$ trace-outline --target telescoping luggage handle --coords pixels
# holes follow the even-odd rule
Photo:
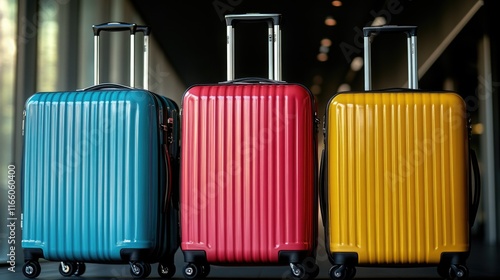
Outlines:
[[[281,81],[281,37],[280,22],[281,14],[270,14],[250,13],[248,14],[241,14],[227,15],[225,16],[227,28],[227,80],[229,81],[234,80],[234,30],[234,26],[237,22],[246,21],[253,22],[260,21],[264,21],[268,22],[268,36],[269,46],[268,44],[269,79]]]
[[[363,27],[364,39],[364,68],[365,86],[365,90],[371,90],[372,86],[371,81],[371,51],[370,38],[373,33],[375,35],[379,33],[398,32],[407,34],[408,54],[408,86],[412,89],[418,89],[418,77],[417,54],[417,26],[403,26],[387,25],[385,26]]]
[[[100,61],[99,48],[99,37],[101,31],[109,31],[113,32],[120,31],[130,31],[130,88],[135,86],[135,32],[142,32],[144,35],[144,56],[143,63],[144,61],[143,74],[143,88],[148,90],[149,44],[149,36],[152,29],[148,26],[141,26],[134,23],[111,22],[93,25],[94,37],[94,85],[99,85],[99,65]]]

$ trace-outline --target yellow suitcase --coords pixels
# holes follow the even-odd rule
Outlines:
[[[477,161],[473,152],[469,152],[469,120],[463,99],[453,92],[428,92],[409,90],[349,92],[339,93],[328,102],[324,123],[325,143],[321,167],[321,198],[326,244],[332,266],[330,273],[331,279],[353,279],[356,266],[437,266],[441,277],[454,279],[465,279],[469,275],[465,264],[470,248],[469,232],[474,219],[479,197],[479,179]],[[365,28],[365,90],[370,88],[370,48],[369,38],[372,32],[407,32],[410,51],[416,49],[416,27],[386,26]],[[418,88],[416,70],[416,53],[409,52],[409,83],[412,88]],[[472,159],[475,179],[474,194],[470,182],[470,159]]]

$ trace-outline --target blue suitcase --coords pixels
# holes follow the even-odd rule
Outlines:
[[[107,23],[94,26],[95,54],[95,86],[83,90],[68,92],[50,92],[36,93],[27,100],[25,108],[24,133],[24,197],[22,245],[25,257],[23,273],[27,278],[36,278],[40,273],[39,258],[60,262],[59,271],[63,276],[82,275],[85,270],[85,262],[100,263],[130,263],[131,274],[138,278],[147,277],[151,272],[151,263],[159,262],[158,273],[162,278],[170,278],[175,274],[174,255],[179,246],[178,213],[179,129],[178,107],[174,101],[145,90],[113,84],[99,84],[99,34],[101,30],[112,31],[131,31],[131,70],[134,62],[133,52],[134,36],[136,32],[143,32],[145,43],[145,70],[144,82],[147,89],[147,68],[149,27],[120,23]],[[134,79],[132,72],[131,85]]]

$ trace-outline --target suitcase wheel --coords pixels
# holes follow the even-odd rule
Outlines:
[[[209,264],[206,264],[201,266],[202,268],[202,277],[204,278],[208,276],[210,272],[210,266]]]
[[[319,266],[314,262],[309,266],[305,266],[301,263],[290,263],[291,273],[290,278],[294,280],[309,280],[313,279],[318,276],[319,272]]]
[[[73,275],[78,271],[77,266],[78,268],[78,263],[74,262],[60,262],[59,267],[59,272],[61,275],[65,277],[69,277]]]
[[[334,265],[330,268],[329,273],[329,275],[332,280],[350,280],[354,278],[356,274],[356,269],[354,266],[340,265]]]
[[[173,277],[176,271],[176,268],[174,264],[172,263],[159,263],[158,268],[158,273],[161,278],[165,279],[169,279]]]
[[[210,272],[210,266],[209,264],[205,264],[201,265],[201,264],[190,263],[185,266],[183,270],[183,274],[186,279],[202,279],[206,277],[207,277]]]
[[[453,264],[448,268],[447,273],[442,273],[445,271],[438,269],[440,276],[446,279],[456,280],[463,279],[468,279],[468,270],[466,266],[464,265],[457,265]]]
[[[41,267],[38,261],[27,261],[24,265],[22,270],[25,277],[28,278],[35,278],[39,276],[41,272]]]
[[[150,275],[152,268],[151,270],[151,266],[149,263],[139,262],[131,262],[130,265],[130,271],[131,275],[135,278],[146,278]]]
[[[86,266],[85,263],[81,262],[77,262],[76,265],[76,270],[74,274],[76,276],[80,276],[84,274],[86,270]]]

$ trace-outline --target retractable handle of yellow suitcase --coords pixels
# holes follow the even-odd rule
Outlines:
[[[227,28],[227,80],[229,81],[234,80],[235,73],[234,62],[234,26],[236,23],[244,21],[249,22],[260,22],[264,21],[268,23],[268,60],[269,66],[268,75],[270,80],[281,81],[282,77],[281,60],[281,33],[280,24],[281,14],[271,14],[249,13],[247,14],[239,14],[227,15],[225,16]]]
[[[149,58],[149,36],[152,29],[148,26],[141,26],[134,23],[114,22],[109,22],[92,26],[94,33],[94,85],[99,85],[99,69],[100,57],[99,50],[100,44],[99,39],[101,31],[108,31],[112,32],[123,31],[130,31],[130,87],[135,87],[135,36],[136,32],[142,32],[144,35],[144,57],[143,61],[144,65],[143,70],[143,88],[148,90],[148,80]]]
[[[412,89],[418,89],[418,77],[417,54],[417,26],[407,26],[387,25],[385,26],[363,27],[364,39],[364,66],[365,86],[365,90],[372,90],[371,75],[371,46],[370,41],[371,35],[376,35],[380,33],[404,33],[407,35],[408,53],[408,86]]]

